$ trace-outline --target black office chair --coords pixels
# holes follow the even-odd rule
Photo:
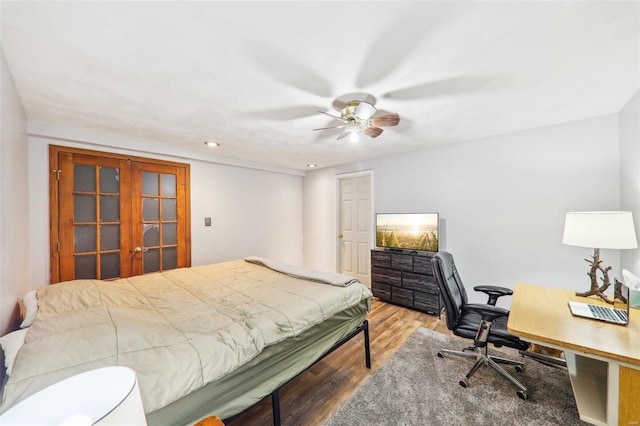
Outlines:
[[[459,351],[443,349],[437,354],[442,358],[445,353],[476,359],[476,362],[469,371],[459,383],[462,387],[467,387],[469,378],[484,364],[493,368],[510,381],[518,388],[517,395],[523,399],[527,399],[527,388],[502,368],[499,364],[515,365],[516,371],[523,372],[525,365],[521,362],[495,356],[488,354],[488,342],[497,347],[505,346],[517,349],[523,355],[528,355],[538,361],[550,366],[563,367],[564,360],[546,356],[541,354],[525,352],[531,345],[506,331],[509,310],[494,306],[499,297],[512,294],[513,290],[502,287],[482,285],[474,287],[474,291],[479,291],[488,294],[487,304],[468,303],[466,290],[457,271],[452,255],[447,252],[441,251],[432,256],[432,267],[445,307],[447,328],[456,335],[465,338],[474,340],[473,344]]]

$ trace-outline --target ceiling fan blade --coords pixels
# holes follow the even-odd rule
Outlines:
[[[347,103],[339,99],[335,99],[332,103],[333,108],[338,111],[341,111],[346,107]]]
[[[376,127],[369,127],[363,130],[363,132],[364,134],[373,138],[374,138],[380,135],[383,131],[383,129]]]
[[[346,107],[348,103],[353,101],[366,102],[374,106],[376,105],[377,99],[372,95],[368,93],[362,92],[351,92],[339,96],[333,101],[332,106],[340,111]]]
[[[347,129],[343,131],[342,132],[337,138],[337,140],[339,140],[351,134],[353,130]]]
[[[326,115],[335,119],[342,120],[342,117],[338,116],[322,111],[317,111],[320,113]]]
[[[458,76],[424,83],[413,86],[400,89],[385,93],[382,97],[390,99],[405,100],[412,100],[442,96],[447,96],[463,94],[467,94],[480,91],[492,81],[488,78],[471,76]]]
[[[246,45],[249,50],[247,58],[252,59],[256,67],[260,69],[264,75],[268,75],[276,81],[287,85],[319,97],[329,97],[332,93],[332,89],[328,81],[323,78],[322,75],[302,61],[295,55],[287,54],[283,49],[278,49],[269,43],[262,41],[254,40],[251,45]],[[279,58],[274,62],[273,58]]]
[[[361,101],[363,102],[360,102],[355,112],[355,116],[359,118],[360,119],[364,120],[368,119],[374,115],[377,110],[373,105],[367,102]]]
[[[395,126],[399,124],[400,118],[397,113],[391,113],[372,117],[370,120],[371,125],[375,127],[382,126]]]
[[[314,116],[321,106],[299,106],[257,111],[247,111],[246,116],[252,118],[266,119],[283,121],[294,120]]]
[[[391,15],[386,17],[384,27],[379,28],[377,38],[370,39],[362,37],[359,47],[361,52],[365,53],[359,73],[355,82],[355,87],[371,87],[387,78],[400,68],[402,64],[407,64],[407,58],[412,58],[431,34],[439,34],[439,29],[450,21],[448,8],[429,5],[428,13],[416,13]]]
[[[317,128],[313,129],[313,131],[322,130],[336,129],[348,127],[349,126],[345,124],[345,125],[334,126],[330,127]]]

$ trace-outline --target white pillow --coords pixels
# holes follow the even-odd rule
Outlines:
[[[19,350],[24,343],[25,337],[28,331],[28,328],[24,328],[7,334],[4,336],[0,337],[0,344],[4,352],[5,360],[6,374],[10,375],[12,371],[14,361],[17,355]]]
[[[24,328],[31,326],[35,319],[37,313],[38,307],[36,295],[36,290],[29,292],[25,294],[22,300],[23,304],[25,307],[25,317],[23,321],[19,327]]]

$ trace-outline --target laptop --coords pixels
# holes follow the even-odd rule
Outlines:
[[[621,292],[621,296],[614,299],[614,307],[571,301],[568,302],[572,314],[576,316],[584,317],[608,322],[623,325],[628,325],[629,321],[629,317],[630,303],[629,304],[630,292],[629,287],[623,282],[620,287]]]

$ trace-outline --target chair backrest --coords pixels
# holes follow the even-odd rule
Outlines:
[[[453,330],[456,326],[458,318],[461,314],[462,308],[468,301],[466,290],[458,273],[452,256],[449,252],[443,251],[439,251],[431,258],[432,266],[435,278],[443,300],[446,314],[447,325],[448,329]]]

